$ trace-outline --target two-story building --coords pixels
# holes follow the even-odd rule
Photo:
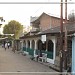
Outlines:
[[[59,59],[60,47],[60,18],[53,16],[50,15],[45,13],[43,13],[38,17],[31,17],[31,19],[30,23],[32,27],[32,30],[28,33],[21,37],[20,38],[22,42],[22,46],[24,51],[28,52],[28,54],[34,56],[35,58],[36,55],[40,55],[40,57],[42,53],[48,54],[47,55],[47,62],[54,64],[57,63],[58,64],[57,60],[60,61]],[[70,32],[72,32],[72,28],[74,24],[70,25],[66,24],[68,25],[66,25]],[[69,39],[68,43],[69,41],[70,43],[71,44],[71,40]],[[69,44],[70,48],[69,46],[70,49],[71,47],[72,46],[70,45]],[[41,40],[44,39],[44,41]],[[63,42],[64,44],[64,39]],[[69,53],[71,53],[70,51]],[[65,28],[65,25],[64,26]],[[45,38],[42,38],[43,37]],[[64,46],[63,47],[64,49]]]

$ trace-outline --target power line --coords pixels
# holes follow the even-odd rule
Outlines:
[[[64,3],[65,5],[66,2],[0,2],[0,4],[57,4]],[[68,5],[69,4],[75,4],[75,2],[67,2]]]
[[[38,12],[41,8],[42,8],[44,7],[40,7],[40,8],[36,10],[32,16]]]

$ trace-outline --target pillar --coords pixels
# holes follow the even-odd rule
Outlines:
[[[48,40],[46,40],[46,52],[48,49]]]
[[[27,39],[26,41],[26,50],[27,52],[28,44]]]
[[[53,63],[54,65],[55,58],[56,54],[55,56],[56,52],[55,53],[56,49],[56,38],[54,37],[52,41],[53,43]]]
[[[53,57],[54,61],[55,60],[55,56],[56,52],[55,54],[56,48],[56,40],[53,42],[54,46]]]
[[[20,41],[21,49],[22,51],[23,49],[23,40]]]
[[[30,49],[32,49],[32,40],[30,40]]]
[[[23,49],[23,39],[21,42],[21,46]]]
[[[37,40],[35,40],[35,45],[34,52],[34,56],[37,54],[35,54],[37,47]]]

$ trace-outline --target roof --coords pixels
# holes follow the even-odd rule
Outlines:
[[[19,38],[21,39],[27,37],[31,37],[40,35],[45,34],[59,34],[60,32],[60,26],[56,26],[58,27],[51,28],[41,32],[39,32],[34,35],[25,35]],[[66,23],[68,24],[64,24],[63,27],[63,32],[65,32],[65,25],[67,30],[69,33],[74,33],[75,31],[75,23]],[[29,34],[29,33],[28,32],[28,34]]]
[[[57,27],[49,29],[46,30],[39,33],[37,34],[51,34],[56,33],[60,33],[60,26],[57,26]],[[75,32],[75,23],[66,23],[68,24],[64,24],[63,27],[63,32],[65,32],[65,27],[66,25],[66,30],[69,32]]]
[[[48,14],[44,12],[38,17],[31,17],[32,20],[30,21],[33,22],[39,19],[40,17],[41,19],[41,16],[45,14],[51,17],[60,19],[60,18],[54,15],[49,13]]]
[[[31,16],[30,22],[32,22],[38,19],[38,17],[33,17]]]

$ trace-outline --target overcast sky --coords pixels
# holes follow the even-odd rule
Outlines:
[[[9,0],[0,0],[0,2],[4,2],[4,3],[1,4],[1,3],[0,4],[0,16],[3,16],[6,21],[5,23],[7,23],[11,20],[15,20],[20,22],[21,24],[25,26],[29,26],[30,24],[30,16],[38,16],[42,14],[43,12],[50,13],[52,15],[56,16],[60,16],[60,4],[52,4],[54,3],[50,4],[36,4],[38,3],[34,4],[33,3],[31,4],[26,3],[28,4],[24,3],[26,4],[20,3],[22,2],[56,2],[54,1],[59,2],[62,0],[11,0],[13,1]],[[75,8],[75,4],[68,4],[68,14],[72,11],[70,10],[75,10],[74,6]],[[72,1],[68,0],[66,1],[71,2],[75,2],[75,0],[70,0]],[[19,4],[15,4],[17,3],[13,4],[11,3],[14,2],[19,2]],[[11,2],[9,4],[6,2]]]

